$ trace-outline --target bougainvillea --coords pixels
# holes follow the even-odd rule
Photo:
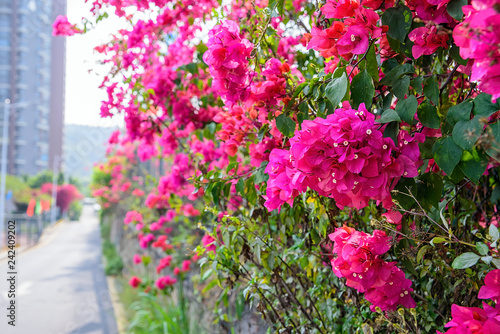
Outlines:
[[[417,305],[409,293],[414,290],[410,288],[411,283],[400,269],[396,267],[394,262],[386,262],[380,257],[391,248],[390,238],[383,231],[375,230],[372,235],[357,231],[352,228],[346,226],[339,228],[328,237],[334,242],[333,253],[338,256],[331,261],[333,271],[337,276],[346,278],[346,285],[354,288],[360,292],[365,292],[365,298],[372,303],[370,307],[373,311],[377,306],[383,311],[394,311],[399,304],[412,309]]]
[[[409,157],[419,157],[419,148],[416,141],[409,142],[405,139],[397,149],[392,139],[383,137],[383,132],[379,130],[380,124],[375,123],[375,117],[361,104],[358,110],[352,109],[346,101],[344,109],[338,109],[325,119],[317,118],[313,121],[303,121],[301,130],[290,140],[289,152],[276,150],[271,151],[270,164],[265,168],[270,177],[268,184],[266,207],[271,210],[281,206],[285,202],[292,203],[294,197],[310,188],[316,191],[321,195],[335,199],[336,205],[341,208],[348,206],[360,209],[366,207],[369,201],[385,202],[386,207],[390,208],[393,204],[390,192],[401,177],[414,177],[418,175],[417,166],[418,162]],[[286,194],[282,194],[282,188]]]
[[[260,310],[272,332],[316,333],[391,332],[429,333],[438,330],[459,333],[497,331],[497,308],[477,300],[486,297],[495,303],[499,297],[497,271],[500,266],[498,224],[500,192],[500,107],[499,42],[500,2],[496,0],[426,0],[386,1],[330,0],[319,2],[301,0],[269,1],[178,1],[162,0],[94,1],[90,18],[75,26],[60,17],[54,25],[54,35],[70,35],[88,30],[114,12],[128,27],[117,31],[108,43],[95,47],[111,70],[100,85],[107,95],[98,112],[103,118],[123,114],[125,129],[110,136],[107,160],[95,166],[94,191],[106,212],[128,211],[123,216],[124,228],[138,239],[133,262],[149,273],[130,282],[152,294],[164,294],[182,298],[186,280],[200,289],[200,296],[221,288],[213,323],[235,324],[242,313],[230,311],[246,303],[252,311]]]

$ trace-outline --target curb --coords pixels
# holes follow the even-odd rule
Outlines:
[[[125,309],[122,304],[120,300],[119,294],[116,288],[116,279],[110,276],[106,276],[110,297],[111,302],[112,302],[115,319],[117,326],[119,334],[126,334],[127,323]]]
[[[124,307],[120,300],[120,296],[116,287],[117,286],[116,282],[116,278],[113,276],[109,276],[105,274],[106,279],[110,298],[113,307],[113,311],[119,334],[127,334],[126,330],[128,322],[126,316],[126,312]],[[103,265],[103,269],[107,266],[107,259],[103,255],[101,256]]]

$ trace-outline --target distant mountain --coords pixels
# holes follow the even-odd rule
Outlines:
[[[110,136],[117,128],[109,127],[100,127],[80,125],[70,124],[66,124],[64,138],[64,157],[66,169],[71,177],[78,178],[83,184],[87,183],[91,180],[92,170],[95,163],[103,160],[107,145],[107,141]]]

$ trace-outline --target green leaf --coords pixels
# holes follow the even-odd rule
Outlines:
[[[382,107],[384,110],[389,109],[390,109],[392,105],[393,95],[394,94],[390,93],[383,98]]]
[[[498,98],[496,103],[491,103],[492,96],[488,94],[484,93],[483,93],[479,95],[474,99],[474,111],[473,109],[474,114],[480,116],[484,117],[488,117],[500,110],[500,98],[499,100]]]
[[[403,121],[411,125],[418,106],[418,102],[415,96],[411,95],[407,99],[398,101],[398,103],[395,109],[398,114]]]
[[[447,114],[446,118],[449,124],[453,126],[458,122],[461,121],[468,121],[470,120],[470,116],[473,106],[473,101],[470,99],[467,100],[457,105],[450,107]]]
[[[464,151],[460,162],[458,166],[463,173],[471,180],[478,185],[479,180],[484,173],[486,169],[489,160],[482,157],[478,159],[478,162],[470,152]]]
[[[395,80],[393,85],[392,90],[395,96],[400,100],[404,99],[405,96],[408,92],[409,87],[410,83],[410,77],[408,76],[402,76],[404,77]]]
[[[422,94],[423,92],[423,77],[419,76],[419,77],[414,78],[411,83],[411,87],[412,85],[413,89],[415,89],[418,94]]]
[[[439,129],[440,125],[440,119],[437,113],[437,108],[429,103],[428,101],[424,101],[419,107],[418,105],[418,110],[417,112],[420,122],[425,126],[429,128],[438,129]]]
[[[412,14],[409,8],[403,5],[399,5],[399,6],[387,9],[382,16],[382,24],[389,26],[388,35],[397,40],[403,43],[411,27],[412,23]]]
[[[295,98],[297,97],[308,84],[308,82],[303,82],[305,83],[302,83],[296,88],[294,93],[293,96]]]
[[[293,137],[295,130],[296,124],[294,121],[284,114],[280,114],[276,119],[276,126],[281,133],[285,136],[290,138]]]
[[[333,78],[326,87],[325,94],[328,99],[332,104],[336,108],[340,103],[344,97],[347,91],[348,83],[347,78],[344,72],[341,77],[337,78]]]
[[[452,58],[454,60],[461,65],[466,66],[468,62],[469,61],[464,59],[460,56],[459,49],[455,44],[452,44],[452,46],[450,49],[450,55]]]
[[[380,84],[388,86],[392,86],[395,80],[400,78],[404,75],[408,74],[412,74],[416,71],[415,70],[414,66],[410,64],[402,64],[404,65],[399,65],[392,69],[380,80]]]
[[[409,272],[415,276],[418,277],[418,273],[416,271],[412,262],[408,257],[403,257],[405,258],[401,259],[400,260],[407,270]]]
[[[483,124],[479,120],[480,117],[476,117],[471,120],[467,121],[461,121],[457,122],[453,129],[452,136],[456,144],[465,150],[471,151],[481,134],[483,130]]]
[[[240,178],[237,183],[236,185],[236,189],[238,193],[242,196],[244,196],[245,192],[244,191],[244,187],[245,187],[243,178]]]
[[[437,244],[441,243],[446,242],[447,239],[442,237],[435,237],[430,241],[431,245]]]
[[[383,136],[385,138],[391,138],[396,146],[397,148],[397,138],[399,131],[399,123],[395,121],[393,122],[388,123],[384,131]]]
[[[284,4],[284,0],[271,0],[268,5],[268,7],[271,11],[271,15],[272,17],[276,17],[283,16]]]
[[[500,186],[497,184],[493,190],[491,195],[490,199],[492,203],[496,203],[500,198]]]
[[[406,210],[410,210],[412,206],[415,202],[414,200],[408,193],[412,191],[414,192],[415,184],[415,180],[412,178],[402,178],[395,187],[396,193],[393,194],[393,199],[397,200],[400,205]]]
[[[190,63],[186,65],[186,69],[192,74],[195,74],[197,72],[197,68],[198,69],[196,64],[194,63]]]
[[[491,146],[489,146],[486,150],[487,154],[491,157],[498,161],[500,161],[500,121],[498,121],[493,124],[491,124],[487,127],[485,132],[492,135],[493,139],[491,141]]]
[[[297,118],[299,122],[299,124],[302,124],[303,120],[305,120],[309,119],[309,108],[307,104],[307,102],[302,102],[300,105],[299,103],[298,110],[301,112],[297,114]]]
[[[439,88],[438,83],[435,77],[436,76],[433,76],[426,79],[424,85],[424,94],[430,101],[434,103],[434,105],[438,105],[439,101]]]
[[[452,266],[455,269],[463,269],[471,267],[477,263],[477,262],[480,258],[480,256],[476,254],[471,252],[468,252],[463,254],[458,257],[453,261]]]
[[[451,175],[455,167],[459,162],[461,158],[463,149],[457,145],[450,136],[441,138],[434,144],[433,149],[433,153],[435,161],[438,165],[447,175]]]
[[[500,237],[500,234],[498,229],[495,225],[491,224],[490,223],[489,229],[489,233],[488,231],[490,238],[491,236],[492,242],[492,243],[496,242]]]
[[[479,243],[476,243],[476,248],[479,253],[479,254],[484,256],[488,254],[489,253],[489,249],[487,245],[481,242],[477,242]]]
[[[396,111],[392,109],[387,109],[389,110],[385,110],[381,116],[380,119],[377,119],[376,122],[383,124],[395,121],[396,122],[401,122],[401,120],[399,116]]]
[[[459,21],[461,20],[464,14],[462,8],[462,7],[467,5],[468,4],[468,0],[452,0],[448,3],[447,8],[447,10],[450,15],[455,19]]]
[[[425,210],[430,210],[431,207],[439,208],[438,204],[441,198],[442,194],[443,184],[443,180],[441,176],[437,174],[433,173],[428,173],[421,176],[419,181],[420,181],[417,185],[417,194],[416,198],[420,198],[420,203]]]
[[[500,270],[500,259],[496,258],[494,258],[493,257],[492,262],[498,270],[499,268]]]
[[[354,108],[357,109],[361,103],[364,103],[367,109],[370,109],[372,102],[374,96],[375,90],[372,78],[367,71],[368,70],[363,70],[354,77],[351,84],[351,100],[352,98]]]
[[[369,49],[366,56],[366,69],[369,75],[371,76],[375,83],[379,83],[379,67],[376,56],[375,50],[375,46],[376,45],[372,44]]]
[[[434,137],[427,137],[423,143],[419,143],[420,152],[422,160],[423,159],[429,159],[433,158],[433,154],[432,149],[438,138]]]
[[[419,250],[416,257],[417,263],[420,263],[423,258],[423,257],[429,248],[430,248],[427,244],[420,249]]]

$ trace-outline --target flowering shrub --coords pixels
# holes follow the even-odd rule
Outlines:
[[[77,200],[83,199],[83,196],[74,185],[70,184],[65,184],[57,186],[56,195],[56,205],[60,208],[61,212],[65,212],[69,209],[71,204]],[[51,196],[53,187],[52,183],[46,183],[41,186],[41,192]]]
[[[262,313],[272,331],[306,333],[400,332],[425,333],[440,331],[463,333],[496,332],[498,288],[496,268],[500,268],[498,223],[500,191],[500,107],[499,44],[500,0],[422,0],[388,1],[328,0],[319,3],[307,0],[218,2],[211,0],[99,1],[94,1],[91,16],[76,27],[59,18],[55,25],[55,34],[71,35],[101,21],[113,12],[129,26],[113,35],[109,43],[95,47],[112,69],[101,83],[107,97],[99,110],[102,117],[124,116],[126,128],[110,136],[107,160],[96,166],[94,194],[108,212],[125,206],[124,228],[134,230],[138,245],[134,262],[149,273],[130,282],[148,293],[170,295],[183,305],[184,282],[190,281],[202,297],[216,290],[220,298],[214,304],[214,323],[235,324],[242,315],[241,304]],[[482,306],[476,297],[492,299]]]

